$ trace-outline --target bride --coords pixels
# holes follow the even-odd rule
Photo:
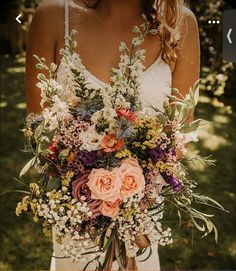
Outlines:
[[[197,23],[194,14],[184,6],[181,0],[71,0],[45,0],[36,11],[31,26],[27,48],[26,67],[27,102],[28,112],[40,112],[40,90],[36,87],[38,71],[35,66],[34,54],[45,57],[47,65],[54,61],[58,66],[58,81],[63,75],[64,70],[60,66],[61,56],[58,51],[64,47],[65,36],[73,29],[77,30],[76,40],[78,45],[76,50],[83,62],[87,79],[96,89],[109,81],[111,68],[116,67],[119,60],[119,44],[122,40],[129,45],[134,35],[132,31],[133,26],[142,24],[142,14],[146,15],[151,24],[157,28],[159,34],[146,36],[142,47],[146,50],[145,67],[141,79],[142,92],[141,97],[144,108],[151,104],[161,109],[166,96],[171,92],[172,87],[179,89],[184,96],[199,78],[200,55],[198,29]],[[69,260],[60,258],[62,255],[59,247],[55,240],[55,231],[53,231],[53,255],[51,265],[51,270],[82,270],[87,263],[73,263]],[[160,270],[159,256],[157,247],[153,247],[153,253],[147,261],[141,262],[147,255],[136,257],[135,262],[125,268],[129,270],[135,269],[140,271],[149,270],[155,271]],[[118,270],[117,263],[113,262],[112,270]]]

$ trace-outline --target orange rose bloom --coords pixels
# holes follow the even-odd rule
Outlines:
[[[132,158],[128,158],[130,159],[125,159],[119,169],[120,170],[122,174],[122,178],[121,195],[123,198],[130,197],[143,191],[145,187],[145,179],[143,173],[143,171],[137,160],[136,160]]]
[[[117,138],[115,134],[113,133],[106,135],[101,142],[101,146],[105,152],[110,152],[119,150],[124,144],[124,139],[120,138],[122,139]]]
[[[111,171],[100,168],[99,169],[93,168],[91,172],[88,177],[88,181],[87,185],[91,191],[91,198],[93,199],[97,199],[105,201],[114,202],[118,199],[120,198],[120,194],[121,180],[120,171],[116,168],[115,168]]]
[[[120,204],[121,201],[119,199],[114,202],[111,202],[103,201],[100,207],[100,211],[102,215],[107,216],[113,218],[117,216],[119,212],[119,208]]]

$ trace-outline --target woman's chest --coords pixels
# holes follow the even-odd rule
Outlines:
[[[128,24],[123,25],[123,27],[107,23],[107,25],[103,23],[92,24],[89,22],[86,24],[81,21],[79,26],[74,23],[70,23],[70,30],[74,29],[78,32],[75,36],[75,40],[77,44],[76,52],[79,54],[83,64],[91,73],[104,82],[108,82],[109,80],[111,68],[118,66],[120,55],[119,46],[121,41],[125,42],[128,47],[131,47],[131,42],[135,35],[132,31],[132,26]],[[149,35],[145,37],[142,47],[145,51],[145,62],[144,64],[146,68],[150,67],[156,60],[160,54],[161,48],[158,36]],[[61,57],[59,53],[60,48],[64,47],[64,41],[62,40],[57,42],[56,51],[56,63],[59,64]]]

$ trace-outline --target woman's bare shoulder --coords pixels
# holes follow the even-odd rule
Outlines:
[[[40,24],[44,25],[50,29],[51,28],[64,29],[60,27],[63,26],[64,22],[65,2],[64,0],[43,0],[36,10],[34,16],[34,20],[38,21]],[[82,1],[78,0],[76,1],[70,1],[70,14],[72,13],[73,16],[73,10],[79,11],[79,15],[86,14],[89,12],[84,12],[85,9],[82,4]]]
[[[190,37],[195,37],[199,35],[198,23],[195,15],[188,7],[184,6],[183,5],[182,14],[182,19],[180,24],[181,28],[181,35],[180,37],[181,43],[185,42],[189,39],[187,38],[188,36],[190,40],[192,38]]]
[[[185,6],[184,5],[182,11],[183,9],[182,15],[183,13],[183,18],[185,22],[188,26],[189,27],[194,28],[198,28],[198,25],[197,20],[195,15],[190,8],[189,8]]]
[[[62,0],[44,0],[38,7],[35,12],[33,18],[31,26],[32,32],[31,30],[33,36],[38,35],[40,36],[40,34],[50,35],[51,40],[60,36],[64,29],[64,1]]]
[[[38,21],[42,24],[44,24],[48,27],[53,26],[57,27],[57,26],[60,22],[60,21],[64,20],[64,1],[62,0],[44,0],[38,7],[36,10],[34,15],[34,19]]]
[[[64,0],[45,0],[41,2],[37,9],[37,11],[44,12],[49,12],[53,10],[56,11],[64,9]]]

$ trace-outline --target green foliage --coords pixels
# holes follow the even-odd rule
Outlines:
[[[223,11],[227,8],[226,1],[221,0],[203,1],[198,1],[194,0],[189,2],[191,8],[195,14],[198,21],[200,34],[201,50],[201,79],[202,77],[201,86],[201,90],[206,91],[209,95],[214,96],[221,98],[226,93],[232,96],[234,90],[233,88],[234,86],[232,81],[228,81],[229,77],[234,75],[236,78],[236,71],[235,64],[227,62],[223,60],[222,45],[223,37]],[[218,20],[222,23],[219,24],[207,24],[208,20],[213,20],[211,19]]]

